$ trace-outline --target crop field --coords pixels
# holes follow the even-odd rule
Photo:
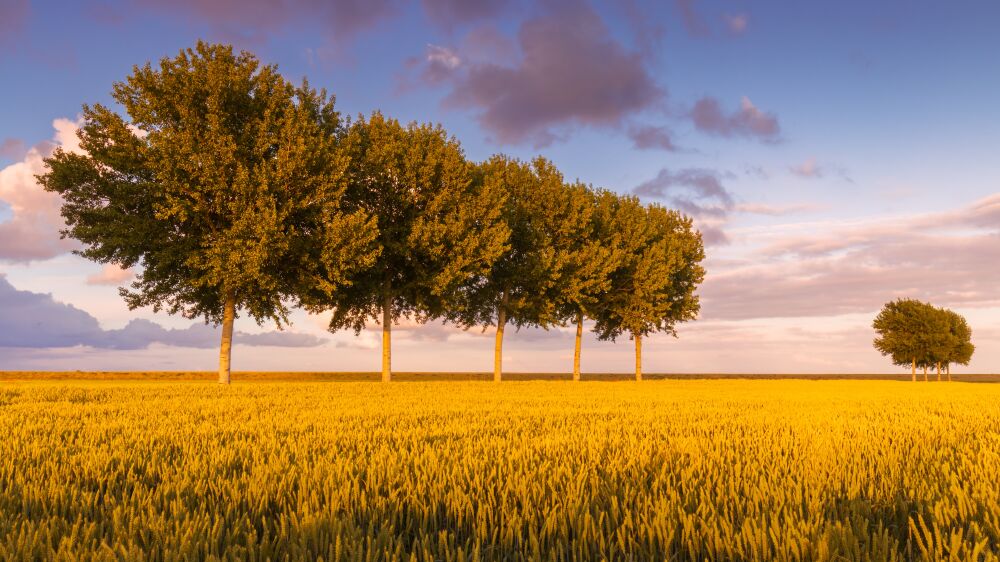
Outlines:
[[[0,560],[399,560],[404,561],[539,560],[997,560],[1000,549],[1000,385],[882,381],[710,380],[580,383],[558,381],[369,383],[365,382],[239,382],[228,388],[201,381],[0,382]]]

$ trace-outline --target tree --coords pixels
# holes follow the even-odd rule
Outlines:
[[[580,196],[586,198],[590,212],[574,226],[574,235],[570,241],[576,267],[560,291],[560,316],[576,326],[573,369],[573,381],[579,381],[581,376],[581,353],[584,318],[595,318],[602,299],[610,288],[612,272],[623,259],[620,246],[616,244],[611,232],[612,214],[618,196],[606,190],[583,189],[582,184],[575,184],[574,189],[578,190]]]
[[[377,220],[378,232],[376,243],[380,253],[373,266],[356,276],[353,284],[324,298],[308,300],[307,308],[314,311],[333,308],[330,331],[352,327],[358,334],[369,320],[382,320],[382,381],[391,381],[391,325],[402,316],[411,316],[420,321],[441,317],[456,303],[458,290],[472,277],[483,276],[506,248],[509,230],[500,218],[505,194],[494,184],[475,181],[472,165],[466,161],[458,141],[449,137],[440,126],[410,124],[405,126],[376,112],[367,120],[361,117],[349,127],[343,140],[344,151],[349,157],[347,199]]]
[[[564,305],[569,297],[587,289],[591,282],[584,277],[595,265],[586,261],[602,252],[584,253],[600,243],[590,238],[588,230],[594,210],[593,197],[588,187],[580,183],[567,184],[552,162],[540,157],[527,164],[498,155],[481,165],[482,182],[495,186],[507,194],[501,216],[510,232],[509,245],[483,277],[471,279],[462,292],[463,304],[452,310],[449,319],[467,328],[478,325],[496,327],[494,358],[494,381],[502,379],[502,349],[505,327],[509,322],[517,327],[534,326],[546,329],[563,323]]]
[[[927,303],[912,299],[897,299],[886,304],[873,321],[873,327],[878,335],[872,345],[883,354],[892,358],[893,364],[911,367],[911,379],[916,382],[916,370],[918,366],[923,368],[925,381],[927,380],[927,369],[936,364],[947,351],[948,329],[948,319],[940,310]]]
[[[676,337],[676,324],[697,318],[700,307],[696,289],[704,279],[705,269],[700,265],[705,256],[701,236],[693,227],[691,219],[677,212],[655,204],[643,207],[635,197],[622,197],[617,199],[610,215],[612,219],[610,227],[616,245],[621,252],[621,259],[610,276],[610,286],[595,309],[595,329],[600,339],[614,341],[617,336],[627,332],[635,343],[636,359],[635,380],[642,381],[641,356],[641,339],[660,330]]]
[[[951,382],[950,367],[952,363],[968,366],[976,347],[971,343],[972,331],[964,317],[954,311],[946,309],[942,311],[948,321],[948,349],[942,360],[944,364],[949,383]]]
[[[201,43],[153,66],[135,67],[125,82],[115,83],[112,96],[125,109],[128,119],[101,105],[83,107],[84,123],[79,133],[83,156],[57,150],[46,162],[49,171],[38,179],[45,188],[63,196],[64,234],[85,244],[80,254],[97,262],[142,268],[129,289],[119,289],[130,309],[148,306],[222,325],[218,382],[229,384],[232,334],[235,317],[242,311],[260,323],[273,320],[279,328],[287,324],[288,304],[304,283],[332,292],[349,283],[351,273],[373,261],[375,225],[365,214],[341,208],[346,160],[337,152],[337,135],[343,124],[331,98],[304,83],[298,88],[285,81],[274,66],[263,66],[247,51],[235,56],[231,47]]]

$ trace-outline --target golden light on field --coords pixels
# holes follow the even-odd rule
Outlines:
[[[988,384],[919,384],[879,381],[659,381],[640,384],[531,382],[497,385],[477,383],[245,383],[226,388],[204,383],[122,382],[5,382],[0,392],[0,559],[106,560],[630,560],[996,560],[1000,542],[1000,386]]]

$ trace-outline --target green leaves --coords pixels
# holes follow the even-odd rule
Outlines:
[[[369,266],[378,249],[374,247],[375,224],[364,211],[343,205],[348,161],[339,150],[342,122],[332,99],[304,84],[296,87],[284,80],[273,66],[261,66],[250,53],[234,54],[230,46],[200,44],[158,64],[135,67],[126,81],[114,85],[113,98],[125,108],[127,118],[102,105],[86,106],[80,137],[85,156],[57,151],[47,162],[49,171],[39,179],[47,189],[62,194],[68,235],[84,242],[83,255],[97,261],[141,268],[137,280],[122,294],[131,308],[146,306],[217,322],[221,319],[224,293],[234,294],[239,308],[259,322],[285,323],[289,301],[298,298],[305,285],[329,294],[350,281],[350,271]]]
[[[595,330],[600,338],[613,340],[627,331],[633,337],[661,331],[676,335],[676,324],[695,319],[701,307],[695,291],[704,278],[705,270],[700,264],[705,257],[700,233],[694,229],[690,218],[657,205],[643,206],[633,197],[616,198],[610,194],[603,194],[601,201],[604,225],[601,230],[607,245],[619,256],[614,269],[610,274],[610,286],[594,305]]]
[[[919,300],[902,298],[887,303],[872,322],[877,335],[872,345],[881,353],[892,358],[893,364],[903,366],[930,367],[938,363],[957,363],[967,365],[974,351],[971,339],[972,332],[964,318],[951,310],[937,308]]]

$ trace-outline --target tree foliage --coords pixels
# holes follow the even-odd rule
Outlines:
[[[85,155],[57,151],[47,160],[48,172],[39,178],[44,187],[63,196],[64,234],[85,243],[81,254],[95,261],[139,268],[136,281],[120,292],[131,309],[145,306],[215,323],[231,319],[240,311],[261,322],[287,323],[288,305],[306,284],[330,295],[350,283],[350,274],[369,265],[378,251],[373,245],[376,225],[365,212],[342,206],[347,161],[337,150],[342,121],[332,99],[304,84],[296,87],[285,80],[274,66],[263,66],[249,53],[234,54],[231,47],[201,43],[159,63],[135,68],[125,81],[114,84],[113,99],[125,109],[127,118],[102,105],[83,106],[84,123],[79,134]]]
[[[909,367],[914,373],[917,368],[927,368],[954,363],[968,364],[974,351],[971,341],[971,330],[963,317],[951,310],[937,308],[928,303],[913,299],[900,298],[886,304],[872,323],[877,335],[873,343],[874,347],[882,354],[890,357],[894,365]]]

